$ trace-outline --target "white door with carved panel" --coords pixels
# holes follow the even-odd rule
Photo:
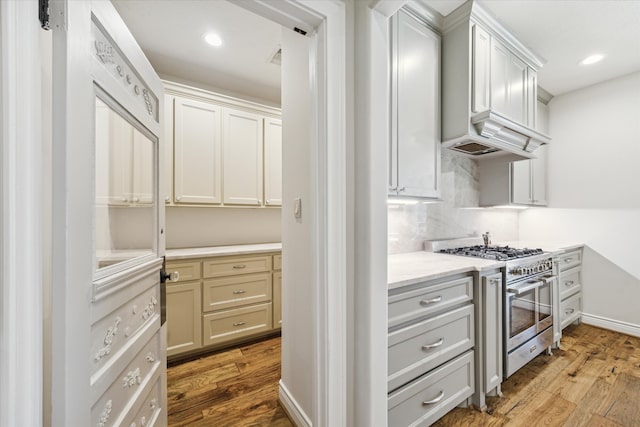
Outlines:
[[[163,323],[163,287],[161,283],[164,249],[164,199],[159,180],[163,154],[163,90],[161,82],[141,50],[109,1],[60,0],[52,3],[54,104],[53,130],[54,136],[53,171],[54,274],[52,306],[52,425],[57,426],[166,426],[166,341]]]

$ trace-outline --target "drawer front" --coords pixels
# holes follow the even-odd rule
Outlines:
[[[580,318],[581,314],[581,302],[582,294],[578,293],[570,297],[563,301],[561,301],[560,308],[561,327],[563,329],[571,323]]]
[[[149,427],[160,426],[160,416],[162,412],[161,401],[162,403],[162,385],[161,380],[159,377],[153,385],[151,390],[140,407],[130,413],[122,424],[123,427]]]
[[[178,283],[193,280],[197,280],[201,278],[201,261],[195,262],[189,262],[171,263],[167,263],[166,269],[167,273],[178,272],[178,279],[169,281],[172,283]]]
[[[564,271],[577,266],[581,265],[582,261],[582,249],[573,251],[560,255],[557,258],[560,271]]]
[[[421,288],[416,289],[389,296],[389,327],[391,328],[398,325],[436,312],[473,299],[473,277],[464,277],[436,284],[428,284]]]
[[[563,300],[581,290],[581,267],[577,267],[561,273],[559,278],[560,296],[560,300]]]
[[[161,340],[158,332],[143,348],[124,369],[119,372],[115,381],[110,384],[106,390],[99,398],[92,407],[91,412],[92,425],[109,426],[120,424],[131,408],[142,395],[154,377],[158,377],[161,362],[160,353]],[[92,386],[92,394],[96,388]]]
[[[412,325],[389,334],[388,373],[388,391],[392,390],[427,372],[458,355],[473,347],[474,343],[474,308],[472,304]]]
[[[225,309],[251,304],[270,301],[272,296],[272,273],[256,274],[206,280],[203,283],[203,295],[202,308],[203,312]]]
[[[106,367],[123,346],[130,345],[138,332],[151,327],[153,322],[157,322],[156,328],[160,328],[160,302],[159,287],[155,286],[146,290],[118,308],[118,309],[99,320],[91,326],[91,373],[95,374]]]
[[[266,272],[271,270],[271,256],[254,256],[250,257],[241,257],[223,258],[208,260],[203,262],[203,277],[208,278],[229,276],[262,272]]]
[[[282,260],[282,255],[274,255],[273,260],[273,269],[276,270],[281,270]]]
[[[272,329],[272,307],[271,303],[267,303],[209,314],[203,315],[203,345],[217,344],[236,339],[267,331]]]
[[[474,388],[474,351],[470,351],[389,395],[388,402],[388,426],[401,426],[430,425],[473,394]]]

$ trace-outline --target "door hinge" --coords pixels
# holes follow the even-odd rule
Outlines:
[[[50,30],[50,9],[49,0],[39,0],[39,20],[41,24],[41,28],[45,30]]]

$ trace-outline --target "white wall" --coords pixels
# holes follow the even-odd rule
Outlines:
[[[640,72],[626,76],[553,98],[549,105],[550,114],[549,123],[552,140],[548,152],[548,183],[549,209],[531,209],[520,213],[519,232],[521,239],[578,241],[586,243],[583,266],[583,308],[586,322],[612,322],[608,327],[631,325],[640,335],[640,311],[636,308],[640,297],[640,268],[637,245],[640,240],[640,176],[637,164],[640,157]]]
[[[311,212],[311,192],[310,169],[315,161],[312,157],[311,136],[312,127],[310,122],[312,98],[309,88],[309,51],[312,40],[283,27],[282,32],[282,48],[285,53],[282,57],[282,104],[283,136],[283,152],[282,157],[283,173],[282,240],[287,245],[283,247],[282,284],[282,358],[281,382],[307,418],[313,419],[314,385],[314,363],[315,355],[313,299],[312,275],[313,267],[312,256],[314,248]],[[293,205],[295,197],[302,199],[302,217],[298,219],[293,216]]]

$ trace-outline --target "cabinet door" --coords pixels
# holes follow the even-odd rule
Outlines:
[[[510,53],[508,65],[508,108],[506,113],[514,120],[519,123],[523,124],[527,124],[527,85],[528,81],[527,76],[527,65],[521,60]]]
[[[164,177],[163,194],[161,198],[168,204],[173,201],[173,179],[174,173],[173,169],[174,135],[174,96],[170,95],[164,95],[165,117],[164,161],[164,169],[160,175]]]
[[[167,328],[167,354],[169,356],[200,348],[202,345],[202,327],[201,296],[200,281],[166,285],[166,292]]]
[[[532,194],[532,203],[536,205],[547,205],[547,193],[546,188],[547,178],[546,180],[547,172],[547,145],[543,145],[535,151],[537,158],[529,161],[531,164]]]
[[[175,97],[175,101],[174,148],[174,180],[175,202],[182,203],[217,204],[222,202],[221,167],[221,138],[222,108],[208,103]]]
[[[521,160],[523,161],[511,162],[511,202],[517,204],[531,204],[531,160]]]
[[[111,109],[109,112],[109,129],[108,133],[109,147],[109,182],[108,186],[109,202],[110,205],[125,205],[131,203],[133,198],[132,189],[133,127],[124,119],[118,114]]]
[[[224,110],[223,133],[224,171],[223,175],[224,189],[224,203],[228,204],[251,205],[261,205],[262,201],[263,181],[263,122],[261,117],[255,114],[229,109]]]
[[[473,85],[472,112],[479,112],[484,111],[490,108],[490,74],[491,42],[490,34],[477,25],[473,25]]]
[[[280,328],[282,325],[282,272],[274,272],[273,275],[273,328]]]
[[[526,125],[531,128],[535,129],[539,129],[538,123],[537,100],[537,72],[533,69],[531,67],[527,67],[527,83],[526,87],[527,95],[526,107],[527,113],[527,121]]]
[[[482,314],[484,318],[482,323],[484,334],[484,376],[483,380],[484,388],[484,393],[489,392],[501,384],[503,375],[502,356],[503,349],[502,334],[502,273],[498,273],[493,275],[482,277],[482,288],[484,310]]]
[[[522,124],[526,124],[527,114],[527,65],[513,54],[501,43],[492,37],[491,44],[491,108],[517,122]]]
[[[272,206],[282,206],[282,129],[281,120],[266,118],[264,120],[264,179],[265,205]]]
[[[397,51],[397,65],[395,103],[397,109],[393,113],[395,117],[395,127],[392,127],[392,134],[397,141],[398,195],[436,198],[440,196],[440,109],[439,105],[440,95],[440,37],[423,24],[400,10],[397,21],[397,43],[394,47]]]

